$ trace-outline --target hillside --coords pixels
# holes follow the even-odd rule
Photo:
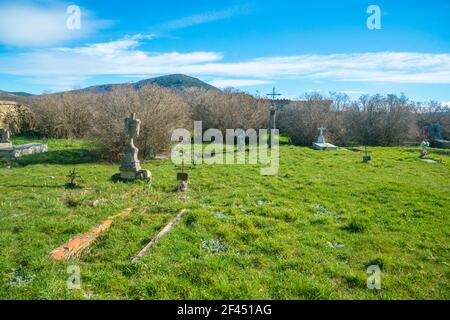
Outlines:
[[[6,100],[15,101],[21,98],[26,97],[32,96],[33,95],[25,92],[11,92],[0,90],[0,100]]]
[[[207,90],[220,90],[196,78],[181,74],[175,74],[173,75],[169,75],[153,78],[142,80],[136,83],[110,84],[101,85],[93,86],[83,89],[76,91],[87,91],[97,93],[107,92],[111,90],[116,87],[124,87],[133,86],[137,90],[146,85],[153,84],[158,85],[162,87],[178,90],[193,88],[201,88]]]

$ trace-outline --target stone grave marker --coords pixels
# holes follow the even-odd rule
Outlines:
[[[337,150],[337,146],[334,145],[330,143],[327,143],[323,134],[325,129],[326,128],[322,127],[319,128],[320,134],[317,141],[313,143],[313,148],[316,150]]]
[[[151,184],[152,177],[150,171],[141,168],[140,162],[138,158],[138,154],[139,150],[134,144],[134,140],[139,137],[141,121],[136,118],[136,114],[133,113],[130,118],[125,118],[125,134],[129,140],[124,148],[124,154],[122,162],[120,168],[120,178],[123,180],[127,180],[129,181],[138,179],[147,181]]]

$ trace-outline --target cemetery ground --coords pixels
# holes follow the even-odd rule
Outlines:
[[[85,141],[49,140],[49,153],[21,157],[12,169],[7,169],[4,161],[0,168],[0,299],[450,299],[449,209],[450,205],[450,153],[444,150],[430,149],[430,157],[443,159],[443,163],[426,163],[418,158],[420,148],[370,148],[373,161],[362,164],[362,154],[343,149],[335,151],[315,151],[310,148],[281,144],[280,149],[280,168],[277,176],[261,176],[257,165],[199,165],[189,169],[190,187],[187,193],[172,192],[176,182],[176,169],[170,160],[146,161],[141,165],[152,172],[154,182],[150,188],[143,182],[130,183],[112,182],[109,177],[118,172],[118,164],[100,163],[90,155],[92,145]],[[50,258],[50,252],[73,237],[126,208],[135,209],[130,215],[114,221],[110,229],[80,256],[67,261],[55,261]],[[189,210],[181,222],[136,263],[129,262],[166,224],[185,208]],[[368,290],[366,268],[377,264],[381,269],[381,290]],[[70,275],[66,268],[79,265],[81,276],[81,289],[68,289],[66,282]],[[80,176],[81,189],[65,190],[68,174],[74,167]],[[25,143],[31,140],[14,137],[14,144]],[[99,200],[99,206],[92,206],[90,200]]]

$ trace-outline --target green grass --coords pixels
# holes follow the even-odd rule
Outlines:
[[[118,171],[118,164],[99,163],[89,156],[90,144],[79,141],[61,141],[49,140],[49,153],[21,158],[12,169],[0,167],[0,299],[84,299],[89,295],[94,299],[431,299],[449,299],[450,227],[450,157],[447,150],[431,150],[431,156],[444,158],[444,164],[431,164],[418,160],[418,148],[371,148],[373,161],[367,164],[362,163],[362,154],[345,150],[324,152],[283,144],[281,148],[279,175],[266,177],[259,175],[259,166],[243,165],[200,165],[189,170],[191,184],[189,192],[184,194],[171,192],[176,183],[176,170],[170,161],[144,162],[143,167],[152,171],[154,182],[150,188],[143,183],[128,184],[111,182],[110,177]],[[88,230],[100,221],[129,207],[136,209],[130,216],[115,221],[110,230],[79,258],[64,262],[54,262],[48,257],[51,251],[77,234]],[[139,263],[131,264],[130,259],[171,219],[184,207],[190,210],[180,223],[155,246]],[[381,291],[366,288],[367,266],[378,264],[382,270]],[[78,265],[81,271],[81,290],[67,290],[67,266]],[[75,167],[81,176],[82,189],[70,191],[64,188],[69,170]],[[100,200],[100,205],[95,208],[83,205],[83,200]],[[15,143],[30,142],[25,139],[15,139]],[[344,244],[343,248],[332,247],[333,243]]]

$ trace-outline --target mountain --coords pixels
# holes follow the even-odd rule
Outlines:
[[[12,99],[20,97],[28,97],[33,95],[25,92],[12,92],[4,91],[0,90],[0,100]]]
[[[147,79],[134,83],[110,84],[92,86],[82,89],[80,89],[69,91],[74,93],[79,92],[86,92],[99,93],[108,92],[117,87],[132,87],[137,90],[146,85],[153,84],[163,87],[181,91],[185,89],[194,88],[200,88],[206,90],[219,90],[219,89],[196,78],[181,74],[174,74]],[[29,97],[38,96],[40,95],[35,95],[24,92],[9,92],[0,90],[0,100],[4,100],[17,101]],[[59,94],[64,92],[54,93]]]
[[[111,90],[116,87],[131,86],[138,90],[142,87],[146,85],[153,84],[158,85],[162,87],[169,88],[177,90],[181,90],[191,88],[201,88],[207,90],[220,90],[215,87],[208,84],[196,78],[181,74],[174,74],[147,79],[134,83],[114,84],[110,84],[100,85],[88,87],[84,89],[76,90],[74,91],[87,91],[97,93],[107,92]]]

